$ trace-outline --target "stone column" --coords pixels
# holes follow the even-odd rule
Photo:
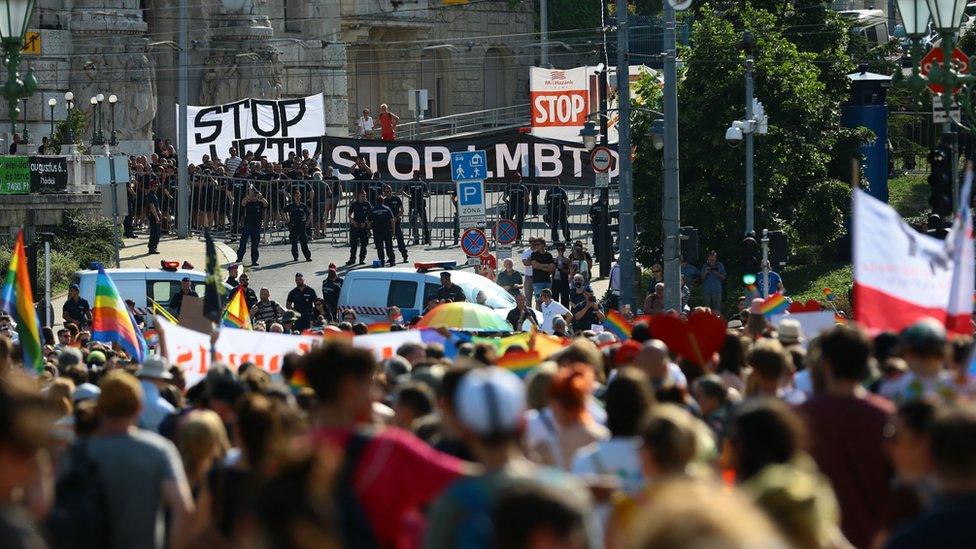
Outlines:
[[[235,13],[219,15],[211,29],[211,54],[205,59],[198,101],[198,105],[210,105],[226,103],[250,97],[264,99],[280,99],[283,90],[282,75],[282,64],[279,59],[280,52],[269,42],[274,33],[267,15]]]

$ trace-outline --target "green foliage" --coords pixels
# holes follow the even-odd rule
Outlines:
[[[52,150],[61,153],[61,148],[65,141],[68,127],[72,128],[72,133],[75,143],[82,143],[85,130],[88,126],[88,117],[86,113],[80,109],[76,108],[70,111],[70,115],[65,119],[57,122],[54,134],[51,139]]]
[[[55,228],[53,232],[55,237],[52,248],[75,259],[76,269],[87,269],[93,260],[108,265],[114,261],[114,239],[120,235],[118,229],[108,220],[80,215],[78,211],[67,211],[64,216],[62,224]]]
[[[548,0],[549,32],[569,30],[595,29],[601,26],[600,7],[601,3],[597,1],[563,0]],[[538,31],[539,19],[539,2],[533,2],[536,18],[536,25]]]
[[[894,208],[905,218],[927,215],[930,209],[928,202],[930,194],[930,187],[924,175],[907,175],[889,179],[889,204]]]
[[[805,242],[815,242],[823,249],[834,246],[844,233],[844,216],[850,212],[850,188],[848,184],[835,180],[826,180],[813,184],[796,204],[792,225],[798,236]]]

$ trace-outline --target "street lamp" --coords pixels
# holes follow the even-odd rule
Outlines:
[[[600,133],[593,121],[587,121],[579,132],[579,135],[582,139],[584,148],[588,151],[592,151],[595,146]]]
[[[98,145],[104,145],[105,141],[103,131],[102,104],[104,102],[105,98],[104,94],[100,93],[96,95],[97,102],[96,109],[97,123]]]
[[[30,137],[27,123],[28,97],[22,97],[23,105],[23,124],[22,139],[24,143],[30,143]]]
[[[959,29],[966,4],[966,0],[927,0],[927,7],[930,12],[935,28],[941,33],[955,33]]]
[[[53,134],[55,129],[54,116],[54,110],[57,103],[56,99],[52,97],[49,99],[48,104],[50,111],[50,132],[49,139],[53,139]]]
[[[18,72],[21,57],[20,53],[24,35],[34,7],[34,0],[4,0],[5,9],[0,8],[0,41],[2,41],[4,63],[7,67],[8,75],[7,81],[2,89],[2,95],[7,99],[12,128],[12,133],[16,133],[16,121],[19,114],[19,100],[33,94],[37,87],[37,81],[30,69],[22,81]]]
[[[97,138],[97,119],[96,112],[98,101],[97,96],[92,96],[90,99],[90,103],[92,107],[92,135],[91,142],[92,146],[98,145]]]
[[[915,0],[897,0],[898,10],[901,15],[903,26],[908,37],[913,39],[917,39],[927,34],[930,15],[930,11],[927,3]]]
[[[71,120],[71,115],[74,103],[74,96],[72,92],[68,91],[64,95],[66,106],[65,134],[62,139],[62,144],[74,145],[74,138]]]
[[[110,142],[110,146],[117,146],[118,143],[116,135],[115,114],[115,109],[118,99],[115,94],[111,94],[108,99],[110,106],[111,137]]]

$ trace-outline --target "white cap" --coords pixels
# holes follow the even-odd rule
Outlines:
[[[72,395],[73,402],[77,402],[85,400],[97,398],[101,392],[99,387],[93,384],[87,382],[81,384],[76,387]]]
[[[522,380],[511,371],[498,367],[487,367],[473,370],[464,375],[455,393],[455,406],[459,421],[466,427],[481,436],[487,436],[511,434],[516,432],[526,406],[525,391]]]

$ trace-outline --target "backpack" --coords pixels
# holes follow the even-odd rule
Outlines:
[[[365,511],[355,491],[354,482],[355,471],[363,452],[373,438],[368,431],[358,431],[353,433],[346,446],[343,461],[335,487],[335,499],[337,506],[341,537],[343,547],[361,549],[369,549],[379,547],[373,528]]]
[[[50,546],[55,549],[92,549],[112,547],[110,516],[107,491],[96,463],[90,459],[88,452],[88,441],[83,440],[74,444],[71,449],[70,469],[56,483],[56,499],[50,516],[46,525]]]

